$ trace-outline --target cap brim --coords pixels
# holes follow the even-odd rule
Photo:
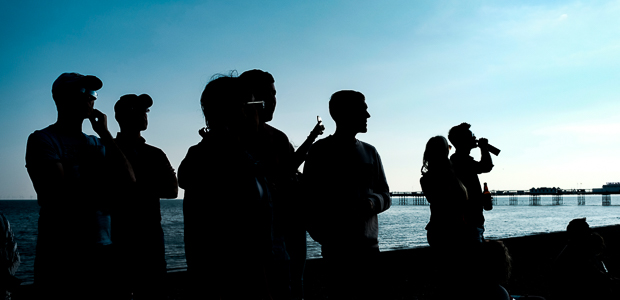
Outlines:
[[[79,79],[84,88],[86,88],[92,90],[98,90],[102,88],[103,84],[101,80],[95,76],[91,75],[87,75]]]
[[[152,106],[153,105],[153,101],[151,97],[147,94],[142,94],[138,96],[138,101],[140,101],[141,106],[145,107],[143,108],[148,108]]]

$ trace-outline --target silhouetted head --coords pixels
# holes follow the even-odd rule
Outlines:
[[[582,244],[588,241],[589,237],[593,232],[589,225],[586,221],[586,218],[577,218],[570,221],[568,225],[566,230],[569,238],[569,242],[577,244]]]
[[[262,122],[272,121],[276,106],[276,96],[275,81],[273,77],[270,73],[256,69],[243,72],[239,77],[246,82],[251,92],[254,96],[256,101],[264,101],[264,109],[260,116]]]
[[[571,245],[580,252],[585,255],[597,256],[602,254],[606,247],[603,237],[599,234],[591,229],[585,217],[583,218],[577,218],[570,221],[567,227],[567,231],[569,238],[569,244]]]
[[[437,136],[430,138],[426,145],[423,157],[422,175],[430,170],[439,169],[450,169],[450,161],[448,157],[450,146],[444,136]]]
[[[478,259],[480,268],[477,270],[479,273],[479,280],[493,282],[500,284],[507,282],[511,275],[512,267],[512,260],[507,247],[505,246],[503,242],[495,240],[484,240],[482,244],[480,244],[476,255]]]
[[[84,75],[76,73],[63,73],[55,80],[52,86],[52,95],[57,107],[57,109],[60,113],[83,119],[88,118],[92,112],[94,106],[94,102],[97,98],[97,92],[103,85],[102,81],[97,77],[90,75]]]
[[[591,231],[589,224],[586,222],[586,218],[582,218],[576,218],[570,221],[566,229],[570,236],[571,235],[580,235],[589,234]]]
[[[370,116],[364,95],[358,91],[348,90],[342,90],[333,94],[329,102],[329,109],[331,117],[335,122],[337,127],[337,131],[346,131],[356,133],[363,133],[367,132],[367,120]]]
[[[128,94],[120,97],[120,98],[116,103],[114,107],[115,117],[121,128],[121,131],[143,131],[147,129],[148,125],[148,120],[147,113],[151,110],[149,109],[153,104],[153,100],[149,95],[145,94],[138,95],[132,94]]]
[[[472,149],[477,147],[476,137],[470,130],[471,125],[467,123],[460,123],[462,124],[452,127],[449,132],[448,138],[453,145],[458,149]]]
[[[228,76],[220,76],[210,81],[206,86],[201,97],[201,105],[207,127],[210,131],[214,130],[219,131],[233,131],[238,133],[245,130],[257,130],[259,121],[259,113],[263,106],[262,102],[256,101],[248,89],[239,78]]]

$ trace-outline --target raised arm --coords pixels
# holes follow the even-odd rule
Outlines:
[[[313,129],[310,134],[307,138],[297,150],[294,154],[293,157],[292,169],[297,170],[301,164],[305,161],[307,154],[310,148],[319,135],[323,134],[325,128],[320,121]]]
[[[131,165],[126,158],[115,142],[107,127],[107,116],[95,108],[89,118],[93,129],[99,136],[106,149],[106,166],[108,166],[109,176],[111,177],[113,184],[134,184],[136,181],[133,169],[132,169]]]
[[[491,156],[488,149],[488,140],[484,138],[480,138],[478,141],[478,145],[480,149],[481,154],[481,158],[480,162],[476,164],[476,168],[475,172],[478,174],[485,173],[487,173],[491,171],[494,165],[493,164]]]

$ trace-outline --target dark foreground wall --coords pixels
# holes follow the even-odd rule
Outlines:
[[[508,248],[513,259],[513,275],[510,281],[505,286],[512,295],[533,295],[548,296],[547,282],[549,265],[565,245],[566,237],[565,232],[557,232],[521,237],[501,239]],[[383,285],[384,299],[433,299],[436,291],[431,279],[433,264],[429,247],[385,252],[380,255],[382,270],[381,276],[388,279]],[[307,262],[305,279],[306,300],[324,299],[324,282],[322,278],[322,259],[312,259]],[[607,244],[606,253],[609,271],[620,270],[620,225],[594,228],[604,237]],[[194,299],[185,295],[186,287],[186,272],[169,272],[168,277],[171,299]],[[32,287],[28,286],[23,289],[22,295],[15,295],[13,299],[30,299]],[[239,287],[244,287],[241,281]]]
[[[531,295],[548,296],[547,282],[549,265],[564,247],[566,240],[566,234],[561,232],[503,239],[502,240],[508,248],[513,259],[513,275],[510,281],[505,286],[512,295]],[[433,266],[430,249],[426,247],[412,249],[384,252],[380,254],[383,270],[381,275],[388,279],[383,287],[385,299],[433,299],[436,292],[431,276],[433,270]],[[307,262],[305,277],[306,300],[325,299],[324,284],[322,277],[322,259],[312,259]],[[606,253],[609,271],[620,270],[619,260],[620,256],[620,225],[594,228],[603,236],[608,246]],[[176,299],[190,299],[182,296],[184,273],[169,273]]]
[[[509,250],[513,260],[512,278],[505,286],[512,295],[537,295],[545,297],[549,296],[547,285],[550,264],[563,248],[566,242],[567,237],[565,232],[539,234],[530,236],[501,239]],[[433,271],[433,262],[429,247],[385,252],[381,253],[383,269],[383,276],[390,278],[384,285],[385,299],[433,299],[436,291],[431,279],[431,275]],[[602,235],[607,244],[606,257],[607,266],[610,272],[620,270],[620,225],[595,228],[595,231]],[[307,299],[324,299],[323,287],[321,279],[321,259],[308,261],[306,276]]]

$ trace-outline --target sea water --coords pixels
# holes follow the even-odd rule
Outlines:
[[[529,196],[519,196],[517,205],[510,205],[508,197],[497,197],[497,202],[493,210],[485,212],[486,224],[485,238],[495,239],[559,231],[563,231],[570,220],[575,218],[586,217],[589,224],[594,227],[620,224],[620,195],[612,195],[612,205],[603,207],[600,195],[586,196],[586,205],[578,205],[577,196],[564,196],[562,205],[552,205],[551,197],[542,197],[539,206],[529,206]],[[381,252],[427,246],[425,227],[430,217],[429,206],[398,205],[398,200],[393,198],[394,205],[388,210],[379,215],[379,240]],[[39,209],[36,201],[28,200],[0,200],[0,210],[9,220],[17,241],[22,262],[16,276],[30,283],[33,279],[33,268],[36,242],[38,213]],[[162,226],[164,230],[166,243],[166,258],[169,271],[182,270],[186,267],[183,240],[182,200],[161,200]],[[320,246],[308,236],[307,258],[320,258]],[[205,212],[207,218],[210,212]]]

